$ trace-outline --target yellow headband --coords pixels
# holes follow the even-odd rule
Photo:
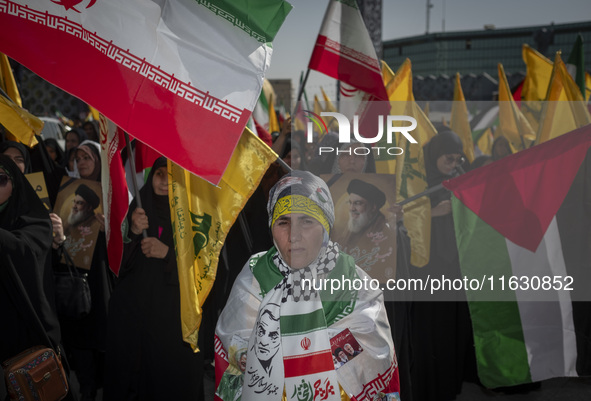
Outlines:
[[[326,218],[322,210],[315,202],[304,196],[300,195],[290,195],[280,198],[277,202],[274,209],[271,227],[275,224],[276,220],[281,216],[293,213],[302,213],[315,219],[322,224],[328,234],[330,231],[330,227]]]

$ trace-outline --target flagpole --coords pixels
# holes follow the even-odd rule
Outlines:
[[[310,69],[308,68],[304,77],[303,81],[302,81],[300,86],[296,103],[300,102],[304,91],[304,88],[305,86],[309,75]]]
[[[130,165],[132,181],[133,188],[133,192],[135,196],[136,202],[136,206],[143,209],[137,181],[136,173],[135,160],[128,133],[124,132],[126,143],[127,152]],[[143,238],[148,238],[147,231],[144,229],[142,233]]]

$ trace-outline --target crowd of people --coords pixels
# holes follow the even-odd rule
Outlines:
[[[203,377],[211,374],[217,337],[226,352],[224,375],[218,379],[217,395],[226,400],[279,399],[284,391],[299,395],[319,389],[304,386],[311,377],[322,384],[328,400],[367,395],[367,385],[382,377],[377,393],[392,393],[404,400],[452,400],[460,392],[463,380],[477,381],[469,315],[465,302],[413,302],[400,298],[385,300],[380,290],[341,291],[334,294],[302,288],[304,278],[366,277],[374,264],[389,259],[369,258],[366,250],[395,258],[396,277],[418,277],[443,270],[452,277],[460,273],[448,191],[431,194],[431,252],[429,264],[420,270],[410,264],[410,244],[401,207],[387,200],[387,189],[359,177],[375,175],[376,167],[372,154],[358,155],[354,151],[361,143],[338,144],[338,136],[330,132],[321,140],[341,147],[340,154],[318,157],[302,131],[291,132],[291,120],[287,120],[272,145],[285,164],[273,163],[242,212],[245,224],[235,225],[227,236],[214,288],[204,307],[198,354],[182,341],[179,284],[168,198],[167,159],[156,159],[137,198],[132,201],[127,216],[123,259],[118,277],[109,270],[101,202],[93,185],[101,185],[101,159],[95,123],[67,131],[64,150],[55,140],[43,140],[33,149],[5,139],[0,144],[0,296],[8,330],[2,330],[0,361],[44,340],[20,306],[22,296],[5,273],[9,266],[17,272],[53,344],[59,344],[71,372],[75,372],[80,392],[69,391],[68,399],[95,400],[102,387],[104,400],[204,399]],[[448,129],[442,129],[424,148],[428,185],[432,187],[457,174],[458,166],[468,169],[460,138]],[[57,308],[54,275],[73,269],[88,281],[91,304],[88,312],[74,317]],[[55,207],[60,191],[75,181],[67,216],[46,207],[24,175],[43,172],[50,207]],[[345,209],[344,229],[334,230],[336,201],[330,194],[337,181],[353,173],[353,178],[342,184]],[[89,257],[76,259],[73,237],[93,225],[97,228]],[[310,352],[314,362],[288,370],[286,360],[302,358]],[[346,342],[332,344],[334,337],[348,329]],[[473,167],[486,164],[498,156],[477,158]],[[283,322],[290,318],[294,325],[292,334]],[[512,152],[500,142],[498,154]],[[297,330],[302,326],[312,326],[303,335]]]

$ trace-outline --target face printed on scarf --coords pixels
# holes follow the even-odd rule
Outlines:
[[[85,151],[79,150],[76,153],[76,161],[79,173],[81,178],[87,178],[91,176],[94,171],[95,167],[95,162],[93,158],[88,154]]]
[[[247,354],[245,353],[243,353],[239,359],[238,362],[239,369],[243,372],[245,372],[247,364]]]
[[[256,335],[257,337],[255,351],[257,358],[262,362],[267,362],[271,360],[278,351],[281,342],[279,330],[279,316],[274,316],[272,310],[265,310],[262,314],[258,322],[256,330]]]
[[[0,205],[4,204],[10,197],[12,193],[13,187],[11,179],[9,177],[4,170],[0,168]]]
[[[13,147],[9,147],[2,153],[12,159],[22,173],[26,172],[25,171],[25,159],[23,155],[18,149]]]
[[[348,361],[348,357],[346,356],[345,352],[341,350],[338,355],[340,360],[340,361],[344,363]]]
[[[318,220],[304,214],[298,213],[291,213],[278,218],[272,228],[272,234],[276,244],[285,262],[293,269],[300,269],[306,267],[318,257],[324,238],[324,228]]]
[[[156,195],[168,195],[168,178],[167,167],[163,166],[158,168],[154,173],[152,181],[153,188]]]

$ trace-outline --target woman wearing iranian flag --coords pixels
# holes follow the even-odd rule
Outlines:
[[[224,401],[243,400],[349,400],[372,400],[380,393],[390,393],[396,398],[398,391],[397,363],[381,290],[370,288],[368,275],[355,265],[353,258],[339,251],[339,245],[328,238],[334,222],[334,205],[329,191],[324,181],[308,172],[292,171],[285,176],[271,189],[267,207],[274,246],[269,251],[253,255],[237,278],[225,308],[219,318],[216,330],[216,396]],[[363,351],[337,368],[333,360],[334,349],[353,342]],[[247,353],[245,362],[238,359],[244,349]]]

